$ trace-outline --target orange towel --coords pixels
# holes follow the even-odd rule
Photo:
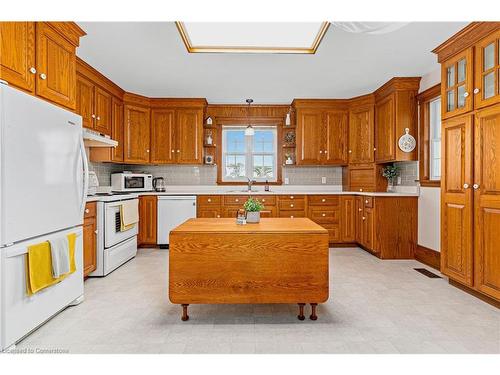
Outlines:
[[[58,278],[52,278],[52,262],[51,257],[50,244],[48,241],[29,246],[26,261],[26,278],[27,294],[31,296],[41,290],[57,283],[61,281],[76,270],[75,255],[76,234],[71,232],[68,236],[70,259],[70,272]]]

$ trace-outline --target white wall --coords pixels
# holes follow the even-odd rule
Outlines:
[[[440,189],[435,187],[421,187],[418,202],[418,244],[436,251],[440,251]],[[441,78],[441,72],[439,64],[436,62],[436,69],[423,76],[420,85],[420,92],[424,91],[440,82]]]

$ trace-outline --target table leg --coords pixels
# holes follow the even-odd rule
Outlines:
[[[314,321],[317,320],[318,316],[317,318],[316,311],[317,303],[313,303],[309,304],[311,305],[311,312],[310,319]]]
[[[181,320],[184,321],[190,320],[189,319],[188,312],[188,308],[189,304],[182,304],[182,310],[183,308]]]
[[[304,313],[304,309],[305,303],[298,303],[299,309],[299,315],[297,316],[299,320],[304,320],[305,318]]]

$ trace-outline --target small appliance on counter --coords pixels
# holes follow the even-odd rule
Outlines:
[[[153,187],[156,192],[164,192],[166,191],[166,187],[165,180],[163,177],[157,177],[153,179]]]
[[[96,173],[93,171],[89,171],[88,174],[88,178],[89,178],[87,195],[88,195],[92,196],[97,194],[97,191],[99,187],[99,182]]]
[[[113,192],[130,192],[149,191],[153,191],[152,178],[153,180],[152,174],[139,173],[135,173],[123,171],[125,172],[113,173],[111,176],[111,184]]]

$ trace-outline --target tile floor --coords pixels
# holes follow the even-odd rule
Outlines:
[[[168,250],[141,249],[138,256],[105,278],[89,279],[85,284],[85,302],[78,306],[67,309],[19,343],[18,348],[62,349],[74,353],[500,353],[500,314],[497,309],[449,285],[446,279],[430,279],[412,269],[423,265],[415,261],[382,261],[357,248],[330,250],[331,274],[330,300],[318,308],[319,320],[314,322],[307,319],[301,322],[296,319],[297,307],[293,305],[190,305],[190,322],[180,321],[180,307],[169,303],[167,294],[168,266]]]

